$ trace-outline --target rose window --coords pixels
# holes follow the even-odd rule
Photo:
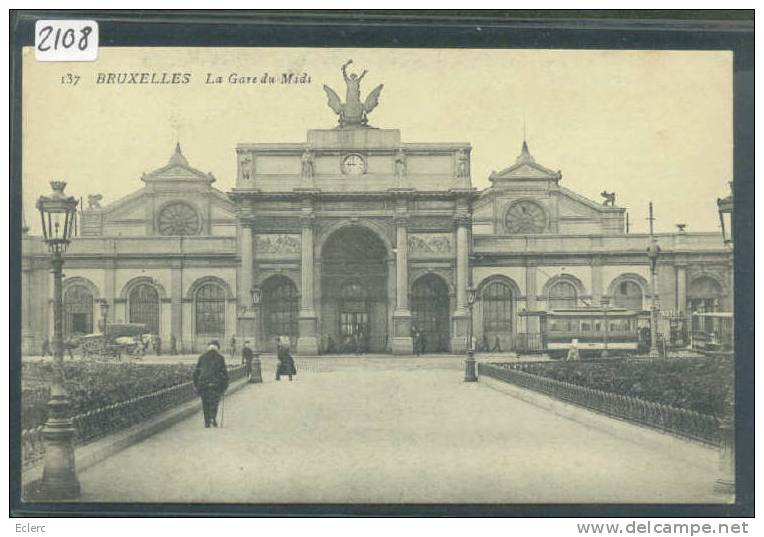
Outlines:
[[[198,213],[193,207],[186,203],[180,202],[176,202],[170,204],[163,208],[159,215],[158,222],[158,228],[161,235],[194,235],[198,233],[200,229],[200,219]]]
[[[542,233],[546,228],[546,216],[544,211],[538,204],[528,201],[521,201],[512,205],[507,212],[505,218],[505,225],[507,232],[517,234],[523,234]]]

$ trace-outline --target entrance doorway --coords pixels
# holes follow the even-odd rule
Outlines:
[[[412,293],[412,325],[418,329],[424,339],[424,351],[428,353],[449,352],[449,324],[450,303],[448,286],[442,278],[434,274],[428,274],[417,279],[413,286]]]
[[[361,226],[350,226],[336,231],[326,242],[322,250],[321,281],[321,313],[320,322],[321,350],[325,353],[387,352],[389,347],[388,333],[387,250],[383,242],[373,231]]]

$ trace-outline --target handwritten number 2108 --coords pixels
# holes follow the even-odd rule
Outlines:
[[[71,28],[67,29],[62,32],[61,28],[56,29],[54,34],[52,26],[44,26],[40,31],[40,38],[37,49],[43,52],[50,50],[51,46],[47,41],[54,35],[53,42],[53,49],[57,50],[60,48],[68,49],[75,45],[76,40],[76,45],[79,50],[85,50],[88,45],[88,39],[93,30],[91,26],[86,26],[81,29],[79,39],[77,39],[75,30]]]

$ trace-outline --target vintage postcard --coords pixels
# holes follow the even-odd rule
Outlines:
[[[202,46],[108,46],[103,25],[95,61],[42,61],[32,44],[20,50],[21,93],[20,424],[21,501],[78,504],[735,504],[735,290],[733,239],[733,53],[728,50],[639,50]],[[90,37],[77,27],[73,42]]]

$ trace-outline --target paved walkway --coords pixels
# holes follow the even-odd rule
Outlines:
[[[628,440],[628,434],[610,434],[543,409],[479,383],[462,383],[462,360],[447,357],[429,359],[368,357],[355,361],[348,357],[302,367],[296,382],[273,381],[270,359],[264,361],[265,384],[248,386],[226,399],[224,428],[204,429],[199,414],[81,473],[84,501],[131,502],[224,502],[267,503],[290,502],[532,502],[719,502],[712,489],[716,475],[710,452],[688,443],[686,449],[657,451]],[[616,421],[618,427],[633,427]]]

